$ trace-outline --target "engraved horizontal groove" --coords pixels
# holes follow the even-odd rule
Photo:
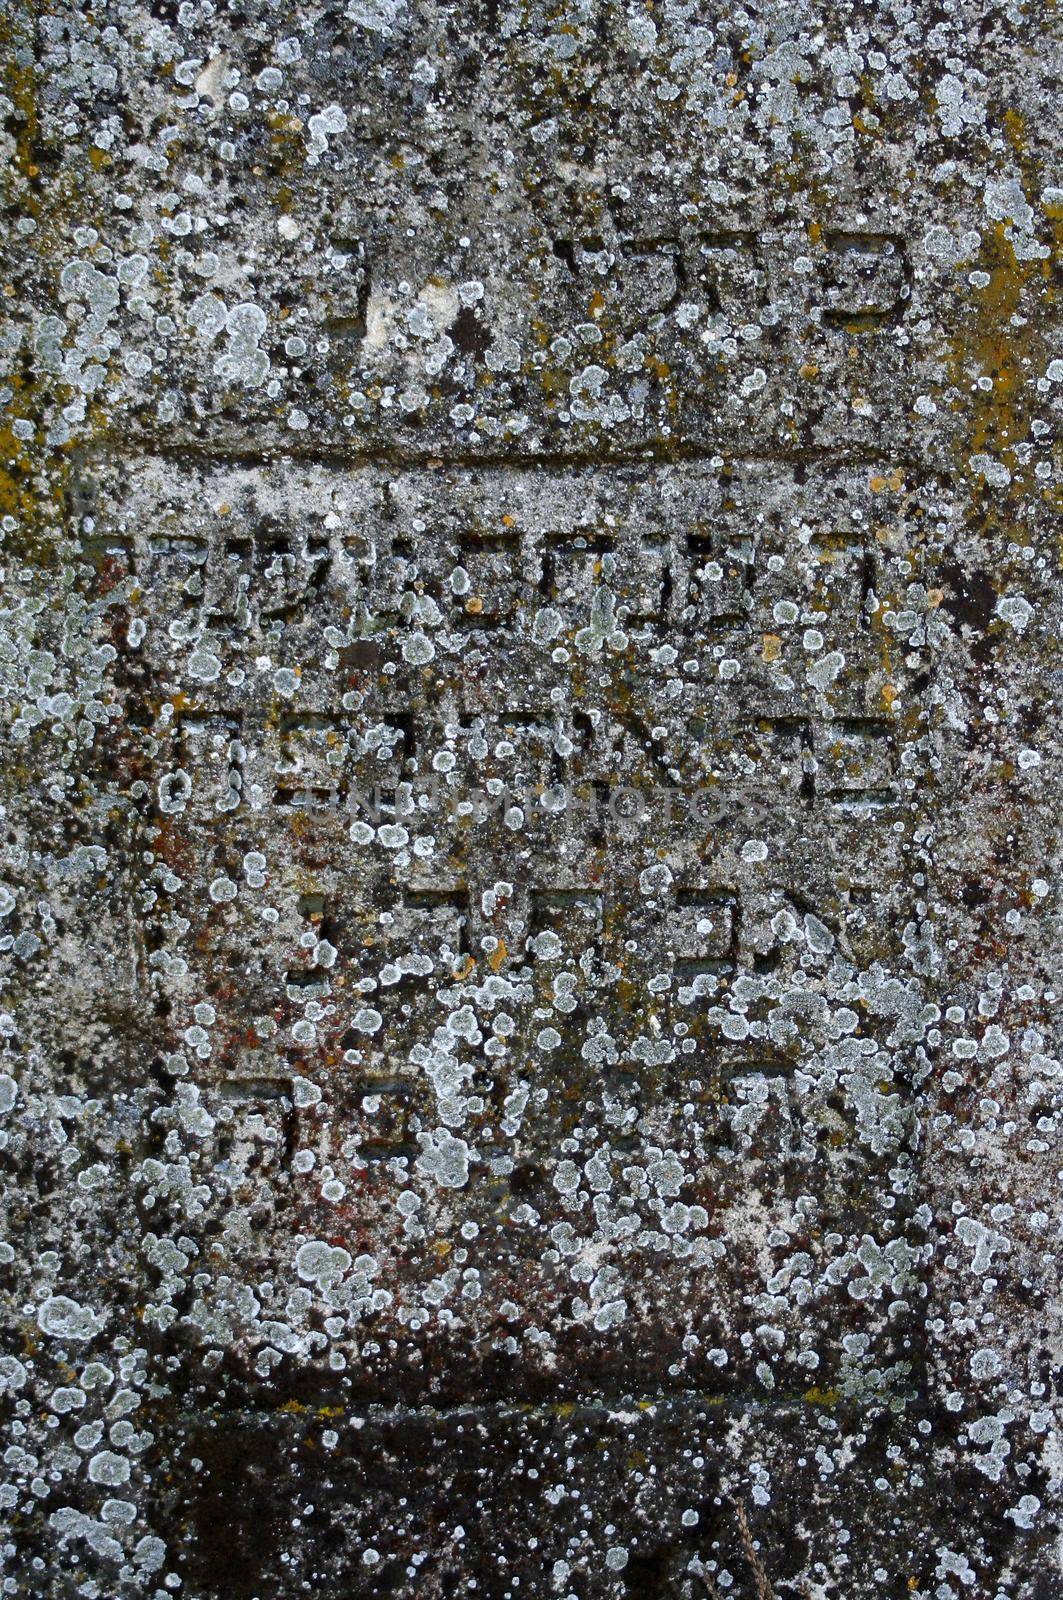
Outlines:
[[[636,1421],[649,1426],[675,1412],[690,1414],[708,1406],[717,1417],[723,1413],[768,1414],[795,1410],[867,1413],[867,1403],[843,1397],[817,1399],[800,1392],[753,1396],[733,1391],[691,1391],[659,1389],[649,1393],[621,1393],[602,1395],[570,1395],[553,1401],[523,1402],[505,1398],[468,1399],[441,1406],[374,1402],[356,1403],[328,1389],[322,1389],[311,1404],[288,1397],[278,1398],[269,1405],[216,1404],[189,1414],[198,1427],[215,1420],[230,1423],[233,1416],[244,1419],[249,1426],[268,1424],[278,1419],[312,1424],[316,1407],[326,1409],[330,1418],[364,1418],[377,1425],[446,1421],[452,1418],[555,1420],[575,1425],[588,1414],[624,1422]],[[924,1386],[914,1384],[892,1396],[904,1400],[906,1416],[920,1415],[930,1403]],[[636,1409],[637,1418],[627,1414]]]
[[[224,1079],[216,1085],[216,1091],[223,1100],[234,1103],[271,1099],[291,1098],[294,1092],[294,1083],[290,1076],[259,1077],[232,1077]]]
[[[223,440],[182,440],[146,436],[142,439],[105,439],[80,458],[83,465],[102,456],[131,461],[158,458],[180,464],[243,467],[274,467],[287,462],[349,470],[377,467],[415,471],[481,469],[524,471],[683,465],[687,463],[736,462],[825,465],[841,468],[890,465],[923,477],[929,475],[925,455],[899,447],[854,442],[834,445],[773,446],[766,441],[743,447],[726,438],[671,444],[666,449],[655,445],[605,452],[462,452],[416,451],[386,446],[365,449],[318,446],[308,449],[286,447],[260,448]]]

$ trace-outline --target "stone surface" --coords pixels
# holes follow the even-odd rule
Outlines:
[[[1,682],[4,721],[0,1130],[10,1242],[2,1245],[4,1593],[44,1600],[287,1600],[297,1594],[777,1600],[1047,1600],[1063,1591],[1060,1416],[1059,661],[1059,28],[1051,5],[648,5],[160,2],[5,8]]]

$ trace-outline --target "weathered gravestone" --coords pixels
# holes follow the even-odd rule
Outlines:
[[[1047,1600],[1060,1592],[1058,887],[1059,345],[1058,31],[1049,5],[696,8],[686,5],[187,2],[11,8],[6,17],[4,600],[3,1142],[11,1245],[3,1247],[6,1593],[40,1600],[405,1595]]]

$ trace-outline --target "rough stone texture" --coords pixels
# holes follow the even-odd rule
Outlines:
[[[288,1600],[298,1594],[774,1600],[1050,1600],[1061,1593],[1059,853],[1059,456],[1059,27],[1051,4],[688,5],[599,3],[131,3],[5,5],[1,663],[4,728],[0,1113],[10,1243],[2,1245],[4,1593],[38,1600]]]

